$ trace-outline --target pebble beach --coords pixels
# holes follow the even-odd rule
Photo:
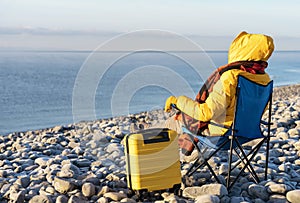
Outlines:
[[[83,203],[96,202],[100,203],[113,202],[166,202],[233,203],[261,203],[266,202],[271,203],[300,202],[300,93],[300,85],[275,87],[273,95],[271,137],[270,146],[270,156],[268,174],[268,180],[262,181],[258,184],[254,183],[247,172],[241,177],[229,192],[223,184],[216,183],[207,168],[199,170],[182,185],[183,193],[180,197],[169,191],[151,192],[146,199],[141,199],[127,187],[124,147],[122,140],[134,127],[138,127],[140,123],[146,123],[150,125],[155,125],[167,119],[171,115],[160,110],[131,115],[93,121],[83,122],[33,131],[12,133],[0,136],[0,202],[58,203]],[[215,157],[211,162],[219,178],[225,182],[226,173],[228,166],[225,157]],[[261,178],[264,174],[265,154],[263,148],[254,158],[254,169]],[[182,163],[181,171],[183,175],[191,163]],[[239,167],[233,172],[238,173]]]

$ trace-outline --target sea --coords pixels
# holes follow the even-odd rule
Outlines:
[[[227,63],[227,51],[190,52],[172,51],[168,52],[154,51],[137,51],[133,52],[119,51],[98,52],[88,51],[30,51],[0,50],[0,134],[41,129],[61,125],[65,125],[83,120],[89,120],[109,118],[116,116],[126,115],[163,108],[165,99],[172,95],[186,95],[193,98],[205,80],[216,67]],[[274,86],[280,86],[300,83],[300,51],[275,51],[269,61],[269,65],[266,70],[274,81]]]

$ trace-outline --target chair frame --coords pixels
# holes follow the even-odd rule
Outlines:
[[[229,165],[228,169],[226,186],[229,191],[235,183],[245,170],[246,168],[250,173],[256,184],[260,182],[259,178],[256,173],[251,164],[251,162],[256,155],[263,144],[266,143],[266,158],[264,179],[267,179],[269,157],[270,139],[271,118],[272,108],[272,101],[273,81],[271,81],[266,85],[261,85],[266,87],[270,84],[272,86],[268,101],[265,107],[265,110],[268,106],[268,121],[266,122],[261,120],[260,123],[267,126],[267,135],[261,138],[262,140],[253,147],[247,155],[242,147],[236,134],[237,130],[235,128],[236,109],[235,107],[234,120],[231,126],[221,126],[229,130],[231,130],[231,134],[227,136],[228,138],[211,154],[206,159],[203,154],[209,147],[204,148],[202,151],[197,144],[193,138],[191,140],[195,146],[195,149],[199,152],[199,156],[187,172],[186,175],[190,176],[203,166],[207,166],[212,175],[218,183],[222,183],[210,165],[208,161],[217,153],[222,150],[223,147],[230,142],[229,155]],[[231,173],[242,161],[244,165],[239,173],[231,183]],[[233,151],[235,151],[239,159],[235,164],[232,163],[232,159]],[[238,105],[237,101],[238,101],[241,86],[237,86],[236,99],[236,106]],[[219,126],[219,124],[214,123],[210,121],[210,124]],[[199,138],[200,135],[191,135]],[[203,160],[201,164],[199,164],[199,160]],[[237,149],[241,152],[239,154]],[[247,77],[246,80],[250,81]],[[254,82],[250,82],[260,85]],[[238,77],[243,77],[242,75]],[[233,146],[236,145],[236,147]]]

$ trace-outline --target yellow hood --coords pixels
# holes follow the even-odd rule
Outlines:
[[[273,39],[269,36],[261,34],[249,34],[246,32],[241,32],[234,40],[231,44],[228,54],[228,63],[230,63],[238,61],[267,61],[271,55],[274,49]]]

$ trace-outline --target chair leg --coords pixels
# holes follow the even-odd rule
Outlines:
[[[197,147],[196,147],[199,154],[199,156],[193,164],[189,169],[187,173],[186,174],[187,176],[191,176],[192,175],[200,168],[204,165],[208,166],[209,170],[213,173],[214,173],[212,169],[207,161],[215,154],[212,155],[207,159],[206,160],[203,154],[204,153],[208,150],[207,149],[206,147],[202,152],[200,149],[196,144]],[[203,162],[199,164],[200,159],[204,161]],[[214,174],[213,175],[216,177],[216,175]]]
[[[204,160],[205,165],[208,167],[211,173],[214,177],[216,181],[220,184],[222,183],[220,181],[213,169],[209,164],[207,161],[208,160]]]
[[[203,164],[199,163],[201,164],[197,163],[201,160],[199,159],[203,159],[204,161],[204,157],[203,154],[206,150],[205,148],[202,152],[201,150],[197,144],[194,140],[189,140],[192,142],[199,154],[199,156],[193,164],[189,169],[186,174],[188,176],[190,176],[196,172]],[[198,164],[198,167],[197,165]]]
[[[239,162],[238,160],[238,164],[237,162],[234,167],[233,166],[232,170],[238,166],[241,162],[245,165],[248,163],[244,161],[246,160],[244,160],[245,158],[240,155],[235,148],[234,150],[238,156],[240,160]],[[251,167],[247,169],[249,170],[251,176],[252,176],[253,179],[256,179],[254,175],[253,175],[255,172],[251,165],[248,165]],[[252,154],[250,153],[251,154],[247,154],[247,157]]]
[[[267,139],[268,138],[265,138],[253,148],[251,150],[247,155],[248,158],[250,155],[254,157],[258,152],[258,151],[261,146]],[[238,155],[240,160],[237,162],[235,164],[232,168],[232,170],[236,168],[242,161],[245,166],[246,163],[244,161],[245,158],[240,156],[240,154],[236,151],[238,150],[234,149],[237,154]],[[252,176],[254,180],[256,179],[254,175],[253,174],[255,173],[253,169],[251,174],[251,172],[249,168],[248,167],[251,176]],[[267,173],[267,164],[266,166],[265,173]],[[268,158],[268,151],[267,149],[267,155],[266,155]],[[267,147],[268,149],[268,146]]]
[[[268,165],[269,159],[269,148],[270,142],[269,144],[270,140],[270,137],[268,136],[266,140],[267,144],[266,158],[265,171],[265,180],[267,180]]]
[[[199,152],[199,156],[200,156],[190,168],[186,174],[187,176],[191,176],[194,173],[201,167],[204,165],[206,165],[207,166],[211,173],[218,183],[221,183],[220,179],[218,178],[216,174],[213,170],[213,168],[209,165],[208,160],[209,160],[225,146],[230,140],[226,140],[220,145],[218,149],[217,149],[207,158],[204,157],[203,154],[207,149],[206,147],[202,152],[201,150],[196,143],[196,145],[195,145],[198,152]],[[199,161],[200,157],[201,158],[204,160],[203,163],[202,163],[197,166],[196,165]]]
[[[254,151],[255,152],[258,148],[259,144],[258,144],[252,149],[251,150],[247,155],[247,157],[251,155],[251,153],[252,155]],[[243,157],[242,159],[241,159],[237,162],[235,164],[232,168],[232,170],[236,168],[244,159]]]
[[[226,185],[228,189],[230,185],[231,168],[232,158],[233,144],[233,138],[231,135],[230,140],[230,147],[229,162],[228,172],[227,179],[227,183]]]
[[[265,174],[265,180],[267,180],[267,175],[268,167],[269,157],[270,137],[271,125],[272,125],[271,121],[272,117],[271,119],[272,113],[272,96],[273,98],[272,92],[269,99],[268,119],[268,124],[267,129],[268,127],[267,142],[267,148],[266,157]]]
[[[192,175],[198,168],[198,166],[196,166],[198,163],[200,159],[201,158],[197,158],[195,162],[193,164],[189,169],[186,174],[188,176]],[[194,169],[193,171],[193,168],[196,168],[196,170]],[[191,170],[192,172],[190,175]],[[200,163],[199,165],[201,165]]]
[[[236,141],[238,146],[241,151],[247,162],[245,166],[242,169],[238,175],[234,182],[238,179],[241,174],[241,172],[242,174],[247,167],[248,169],[248,165],[250,165],[250,163],[253,159],[257,153],[259,148],[261,147],[264,142],[265,141],[261,141],[258,145],[258,147],[256,151],[251,155],[250,159],[247,158],[245,153],[242,149],[241,146],[237,140]],[[255,171],[254,171],[255,181],[258,182],[259,182],[259,178],[257,176]]]

